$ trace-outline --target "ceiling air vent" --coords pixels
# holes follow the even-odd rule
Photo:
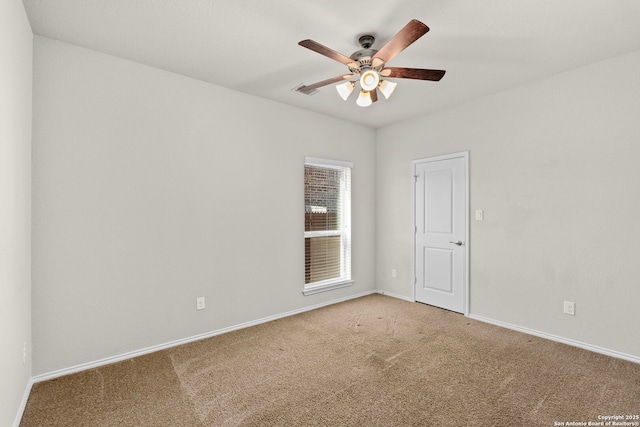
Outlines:
[[[310,96],[315,94],[319,92],[317,89],[313,89],[310,91],[300,91],[299,89],[304,86],[306,86],[302,83],[290,90],[293,91],[304,94]]]

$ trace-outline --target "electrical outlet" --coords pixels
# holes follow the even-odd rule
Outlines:
[[[196,310],[201,310],[205,309],[205,297],[198,297],[196,301]]]
[[[564,301],[564,314],[573,315],[575,315],[575,303],[573,302],[568,301]]]

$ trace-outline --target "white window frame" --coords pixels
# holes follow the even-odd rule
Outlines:
[[[304,231],[304,238],[322,237],[329,236],[341,236],[341,241],[340,268],[341,272],[340,277],[314,282],[304,284],[303,294],[308,295],[340,288],[350,286],[353,282],[351,274],[351,189],[350,182],[353,163],[349,162],[312,157],[305,157],[305,165],[335,169],[343,171],[340,196],[342,209],[341,229],[336,231],[332,230],[326,231]],[[346,184],[348,179],[349,185]]]

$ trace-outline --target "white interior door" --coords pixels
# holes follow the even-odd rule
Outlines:
[[[467,287],[467,153],[446,156],[414,162],[415,188],[415,262],[415,300],[461,313],[466,313]]]

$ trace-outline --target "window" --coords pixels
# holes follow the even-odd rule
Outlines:
[[[306,158],[304,173],[305,209],[305,277],[304,294],[306,295],[351,285],[351,245],[350,241],[351,213],[351,194],[350,181],[352,164],[347,162],[310,158]]]

